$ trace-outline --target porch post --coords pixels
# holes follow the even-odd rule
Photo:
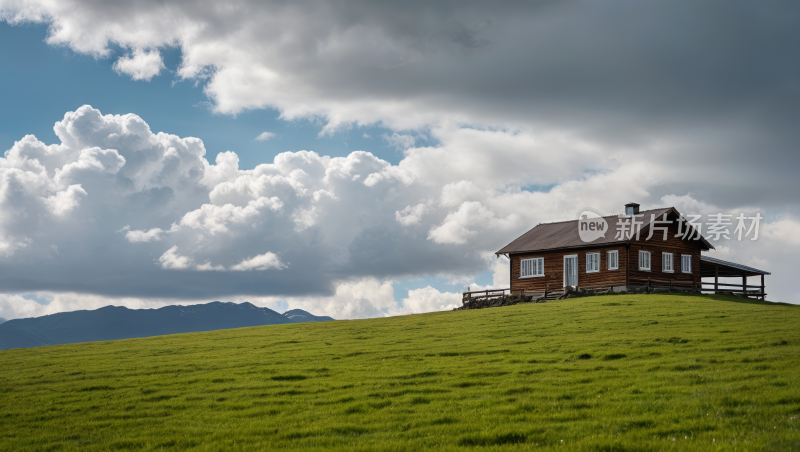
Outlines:
[[[747,297],[747,279],[746,275],[743,274],[742,277],[742,282],[743,296]]]
[[[719,279],[718,273],[719,273],[717,264],[716,266],[715,264],[715,274],[714,289],[714,293],[717,294],[718,292],[718,277]]]
[[[764,296],[765,288],[764,276],[762,273],[761,278],[761,297],[762,301],[765,301],[765,294]]]

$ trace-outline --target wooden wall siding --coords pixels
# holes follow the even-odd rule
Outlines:
[[[561,250],[535,253],[517,254],[511,256],[511,291],[518,291],[523,289],[527,291],[543,291],[548,284],[551,290],[557,290],[563,288],[564,268],[564,255],[578,255],[578,283],[579,287],[602,286],[622,286],[626,285],[625,269],[627,265],[626,253],[624,245],[616,245],[603,247],[572,250]],[[525,258],[544,257],[544,277],[540,277],[519,279],[520,273],[520,261]],[[600,252],[600,271],[596,273],[586,273],[586,256],[587,252]],[[607,256],[606,251],[617,250],[619,258],[618,270],[607,270]]]
[[[511,277],[510,286],[513,291],[543,291],[547,285],[551,289],[559,289],[563,287],[564,255],[578,255],[578,287],[596,287],[638,285],[640,282],[629,282],[629,279],[644,279],[648,278],[664,280],[701,282],[700,273],[700,245],[696,242],[690,242],[674,237],[678,228],[673,224],[668,235],[668,240],[662,240],[662,233],[657,232],[651,240],[646,241],[647,233],[642,234],[640,240],[632,242],[628,250],[623,243],[613,246],[519,254],[511,255]],[[520,259],[544,257],[545,277],[519,279],[520,271]],[[586,256],[587,252],[600,252],[600,272],[586,274]],[[639,271],[638,250],[651,251],[651,271]],[[619,250],[619,270],[607,270],[607,252],[611,250]],[[673,252],[673,273],[662,272],[662,252]],[[692,274],[686,274],[681,271],[681,254],[688,254],[692,256]]]
[[[701,251],[698,243],[686,241],[675,237],[678,228],[673,224],[670,228],[668,240],[662,240],[663,233],[657,232],[651,240],[646,241],[647,234],[643,234],[638,241],[632,242],[629,252],[628,272],[631,279],[644,279],[648,278],[664,280],[701,282],[700,273],[700,259]],[[651,251],[651,271],[640,271],[638,258],[640,250]],[[662,272],[662,252],[673,253],[673,273]],[[692,256],[692,274],[682,273],[681,265],[681,254],[688,254]],[[630,285],[640,284],[637,282]]]

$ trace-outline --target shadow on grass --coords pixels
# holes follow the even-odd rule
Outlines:
[[[458,441],[458,445],[463,446],[489,446],[524,443],[527,436],[521,433],[512,432],[510,433],[497,433],[463,437]]]

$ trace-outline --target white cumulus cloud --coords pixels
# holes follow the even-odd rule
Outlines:
[[[88,193],[82,188],[80,184],[69,185],[65,190],[56,193],[46,198],[45,201],[55,215],[60,216],[65,214],[79,205],[81,196],[84,196]]]
[[[414,146],[416,140],[413,136],[394,133],[391,136],[387,134],[383,134],[382,138],[392,146],[396,147],[397,150],[404,150]]]
[[[159,228],[153,228],[147,231],[141,230],[134,230],[126,232],[126,238],[129,242],[133,243],[146,242],[157,241],[161,240],[161,236],[165,231]]]
[[[158,261],[161,265],[161,268],[167,270],[184,270],[191,269],[194,265],[193,260],[189,257],[180,255],[177,251],[178,249],[177,244],[169,249],[159,257]]]
[[[254,270],[261,271],[274,268],[279,269],[287,267],[281,261],[277,255],[271,252],[267,252],[250,258],[245,259],[230,268],[233,271],[247,271]]]
[[[120,74],[128,75],[134,80],[150,81],[153,77],[158,76],[165,67],[161,56],[158,50],[151,50],[147,51],[136,48],[131,54],[120,57],[113,65],[113,69]]]
[[[257,141],[266,141],[271,139],[275,137],[275,134],[271,132],[267,132],[265,131],[258,135],[255,139]]]

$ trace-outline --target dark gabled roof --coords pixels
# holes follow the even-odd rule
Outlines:
[[[765,275],[771,275],[771,273],[751,267],[740,264],[722,260],[707,256],[701,256],[701,277],[711,277],[715,276],[714,266],[718,266],[719,270],[718,276],[722,277],[748,276]]]
[[[541,223],[495,253],[500,254],[542,251],[575,248],[580,248],[629,243],[635,239],[617,239],[617,223],[625,219],[624,216],[613,215],[603,217],[609,225],[603,236],[591,242],[584,242],[579,235],[578,220],[550,223]],[[674,207],[648,210],[639,213],[643,214],[640,237],[646,239],[653,213],[658,220],[666,213],[669,219],[677,219],[680,215]],[[700,242],[704,250],[714,249],[714,247],[701,235]]]

